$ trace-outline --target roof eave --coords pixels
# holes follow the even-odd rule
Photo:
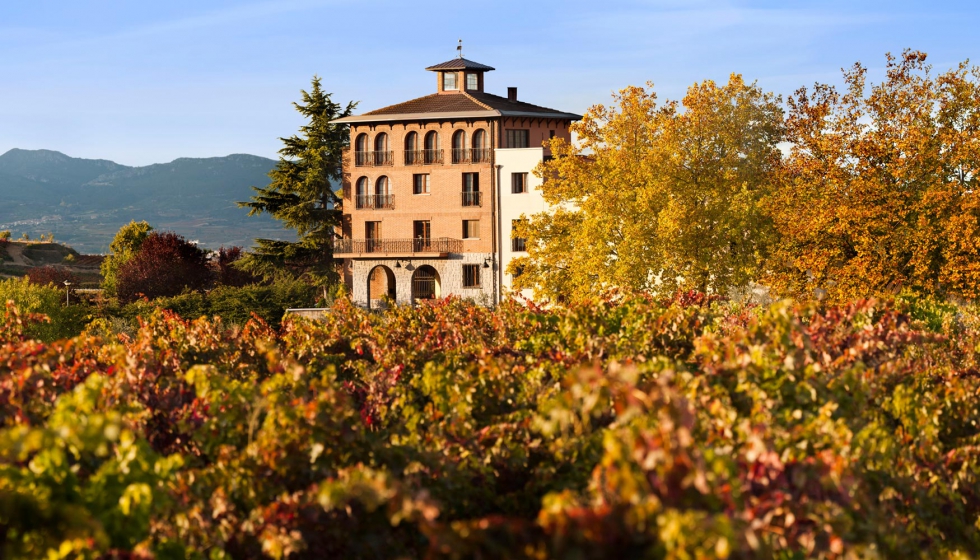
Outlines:
[[[376,115],[360,115],[347,117],[331,121],[337,123],[347,124],[412,120],[437,120],[457,118],[492,118],[501,116],[501,112],[494,110],[486,110],[484,111],[467,111],[445,112],[417,113],[400,113]]]
[[[500,116],[508,117],[546,118],[557,119],[581,120],[583,116],[574,114],[561,112],[544,112],[522,111],[508,111],[504,110],[499,112]]]

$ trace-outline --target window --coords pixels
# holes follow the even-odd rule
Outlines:
[[[490,161],[489,150],[485,148],[486,140],[486,134],[483,129],[478,129],[473,132],[471,141],[473,150],[471,159],[472,163],[484,163]]]
[[[525,129],[506,129],[506,138],[507,148],[525,148],[529,147],[529,130]]]
[[[423,221],[414,221],[413,224],[414,250],[418,252],[429,249],[431,237],[430,221],[425,220]]]
[[[390,165],[390,161],[388,149],[388,137],[386,133],[380,133],[375,137],[374,146],[375,150],[374,155],[374,165],[380,166],[381,165]]]
[[[452,72],[444,72],[443,75],[443,90],[457,90],[457,74]]]
[[[430,194],[430,189],[429,174],[413,174],[413,194]]]
[[[517,252],[522,252],[526,251],[526,238],[516,237],[519,228],[523,225],[525,225],[522,220],[512,220],[511,238],[512,244],[512,251]]]
[[[551,139],[555,137],[555,130],[549,130],[549,139]]]
[[[481,272],[480,265],[476,264],[463,264],[463,288],[479,288],[481,284]]]
[[[512,173],[511,177],[512,187],[512,193],[516,194],[525,193],[527,192],[527,175],[526,171],[521,173]]]
[[[355,165],[360,166],[367,165],[368,161],[368,135],[363,133],[358,135],[355,141]]]
[[[369,179],[366,177],[362,177],[357,180],[355,198],[355,208],[360,209],[369,207],[370,200],[369,191]]]
[[[405,165],[412,165],[421,163],[421,158],[419,153],[418,155],[418,134],[413,131],[407,134],[405,140]]]
[[[467,156],[465,131],[459,130],[454,133],[452,137],[452,163],[466,163],[468,159]]]
[[[481,206],[481,198],[479,190],[479,173],[462,173],[462,206]]]
[[[438,133],[435,131],[430,131],[425,136],[424,143],[423,163],[427,164],[442,163],[442,155],[441,150],[438,149],[439,143]]]
[[[381,221],[375,221],[373,222],[365,222],[365,248],[367,252],[373,252],[381,250]]]
[[[479,220],[463,220],[463,239],[479,239],[480,236],[479,231]]]
[[[478,75],[475,73],[466,73],[466,89],[471,90],[478,90]]]

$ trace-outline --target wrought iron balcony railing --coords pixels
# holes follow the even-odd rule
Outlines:
[[[359,151],[355,153],[355,166],[364,167],[370,167],[389,166],[393,165],[393,151]]]
[[[460,239],[445,238],[385,239],[340,239],[334,241],[334,255],[389,254],[409,255],[419,253],[460,253],[462,249],[462,243]]]
[[[355,205],[356,209],[385,209],[387,210],[394,209],[394,203],[395,199],[393,194],[388,194],[386,195],[357,195],[355,198]]]
[[[469,164],[490,163],[490,148],[454,148],[452,151],[452,164]]]
[[[443,164],[443,149],[427,149],[425,150],[408,150],[404,151],[404,161],[405,165],[422,165]]]
[[[462,206],[467,207],[482,207],[482,197],[480,192],[469,191],[465,191],[461,193],[462,197]]]

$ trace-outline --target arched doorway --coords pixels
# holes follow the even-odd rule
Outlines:
[[[422,265],[415,270],[412,276],[412,301],[435,299],[440,297],[440,283],[439,276],[435,269],[428,265]]]
[[[387,267],[383,265],[378,265],[372,269],[368,276],[368,295],[367,300],[369,309],[383,309],[386,307],[385,298],[395,301],[396,297],[396,291],[395,278],[393,272]]]

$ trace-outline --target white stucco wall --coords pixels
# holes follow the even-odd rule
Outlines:
[[[509,293],[513,293],[512,288],[513,278],[506,271],[511,260],[527,253],[512,251],[511,235],[513,221],[520,219],[522,215],[530,216],[549,210],[549,205],[544,201],[540,190],[542,179],[533,175],[533,169],[543,160],[544,152],[543,148],[520,148],[518,149],[496,149],[495,162],[499,165],[500,191],[500,228],[502,275],[502,285],[504,297]],[[527,192],[518,194],[512,192],[512,173],[527,173]],[[531,298],[532,290],[524,290],[522,295]]]

